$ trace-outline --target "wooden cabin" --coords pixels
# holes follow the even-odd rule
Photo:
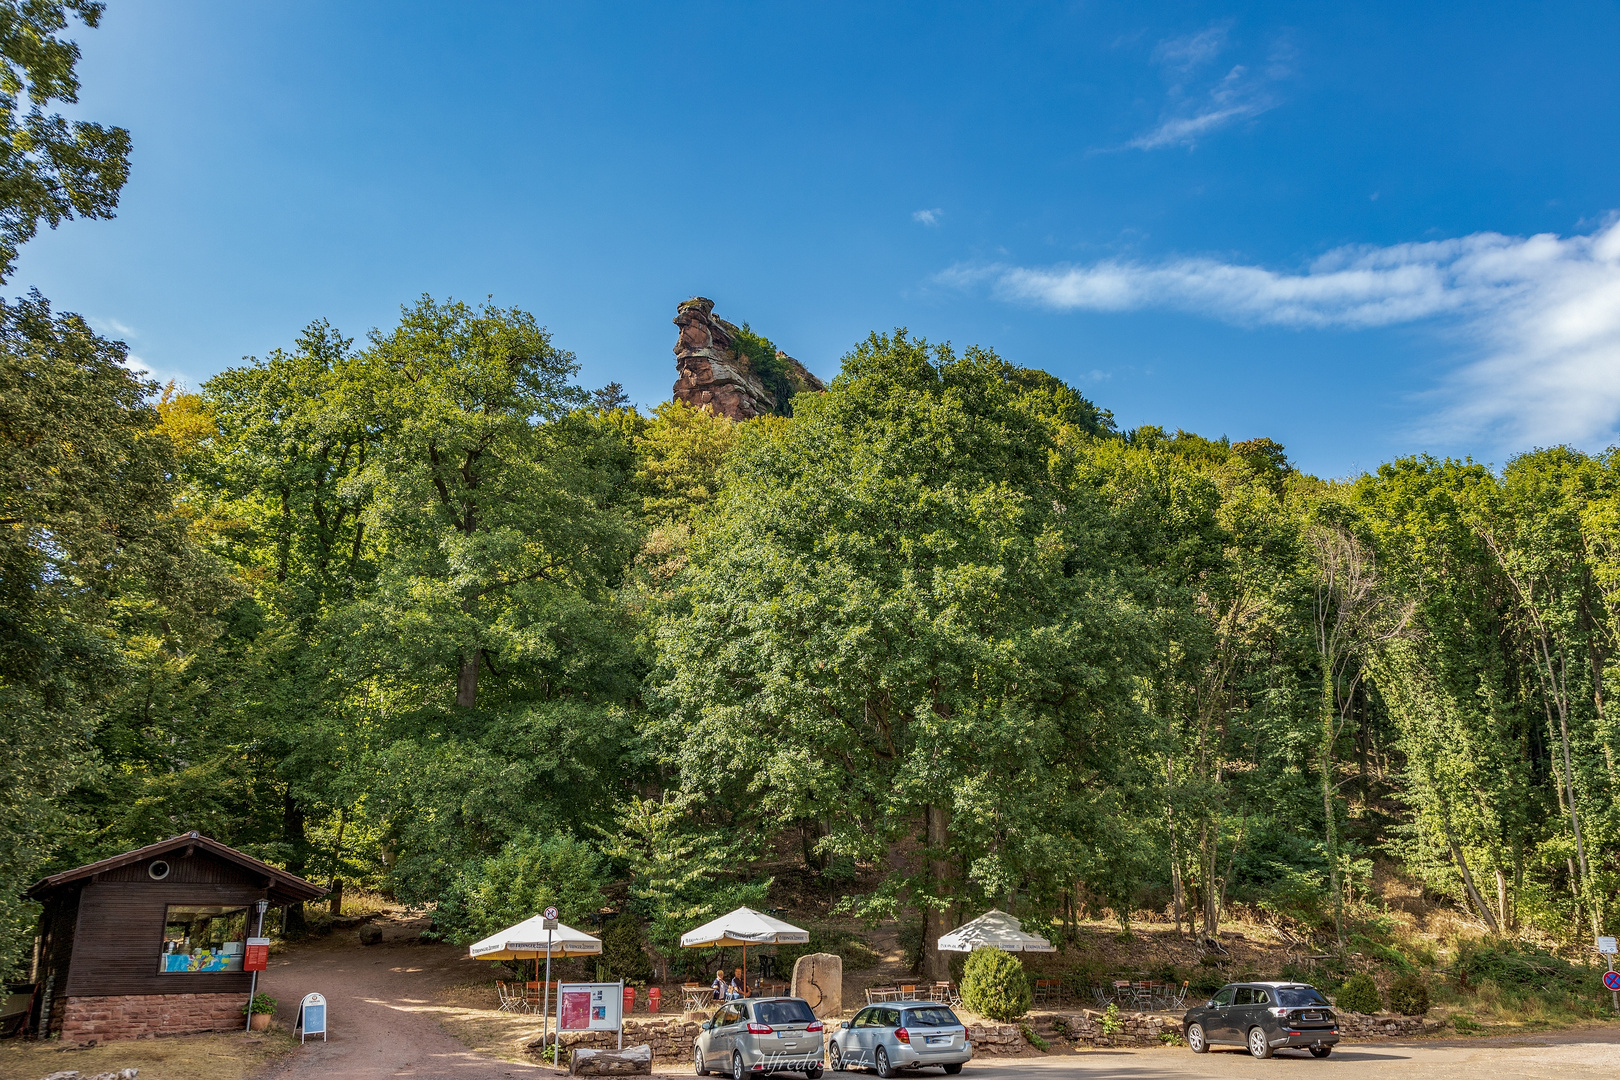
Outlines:
[[[244,969],[245,939],[258,933],[259,900],[274,908],[314,900],[327,890],[193,831],[40,880],[27,894],[43,905],[34,952],[35,1005],[29,1028],[37,1034],[60,1033],[64,1041],[78,1043],[241,1028],[253,976]]]

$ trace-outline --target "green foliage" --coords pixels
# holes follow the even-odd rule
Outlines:
[[[1099,1030],[1106,1036],[1114,1036],[1124,1031],[1124,1023],[1118,1004],[1111,1001],[1097,1020]]]
[[[1459,942],[1454,968],[1463,987],[1478,987],[1489,981],[1500,987],[1578,995],[1591,992],[1595,977],[1590,970],[1570,963],[1531,945],[1507,940],[1484,939]]]
[[[787,367],[778,356],[778,349],[770,340],[752,332],[746,322],[733,336],[733,346],[739,357],[745,359],[749,367],[775,399],[777,413],[786,416],[792,415],[791,400],[797,389],[791,381]]]
[[[602,957],[610,979],[619,979],[638,986],[649,984],[654,978],[652,966],[645,951],[645,935],[641,921],[632,914],[624,912],[608,922],[602,933],[603,948]]]
[[[964,1006],[972,1012],[990,1019],[1010,1021],[1027,1013],[1032,1001],[1031,987],[1021,961],[1014,955],[995,948],[978,948],[968,956],[961,984],[961,995]]]
[[[435,918],[436,932],[457,943],[466,943],[540,914],[546,906],[557,905],[561,921],[577,926],[596,914],[605,901],[601,888],[604,882],[602,856],[589,844],[562,833],[545,836],[522,834],[507,842],[498,854],[456,877],[443,897]]]
[[[1049,1048],[1047,1041],[1034,1031],[1033,1027],[1027,1023],[1019,1023],[1019,1029],[1022,1036],[1033,1048],[1045,1053]]]
[[[1334,996],[1334,1005],[1341,1009],[1357,1013],[1371,1014],[1381,1011],[1383,1004],[1376,984],[1372,977],[1365,973],[1357,973],[1347,980]]]
[[[253,994],[249,1003],[245,1004],[241,1010],[243,1015],[252,1015],[273,1014],[277,1006],[277,999],[265,993],[260,992]]]
[[[1428,1012],[1430,1005],[1429,987],[1426,980],[1416,973],[1402,975],[1392,982],[1388,992],[1388,1003],[1391,1010],[1403,1015],[1418,1016]]]
[[[79,82],[75,68],[81,54],[76,43],[59,36],[73,14],[89,28],[97,27],[105,5],[99,0],[30,0],[26,3],[7,3],[0,24],[0,141],[7,147],[6,182],[0,202],[0,283],[12,274],[19,247],[33,237],[42,222],[52,228],[77,214],[89,218],[111,218],[128,173],[130,139],[127,130],[45,112],[53,101],[76,104]]]

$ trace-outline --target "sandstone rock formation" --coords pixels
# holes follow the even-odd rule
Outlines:
[[[842,1012],[842,960],[838,955],[826,953],[813,953],[800,957],[795,963],[792,975],[790,995],[806,1001],[819,1019],[837,1018]]]
[[[674,322],[680,331],[675,351],[677,374],[672,396],[696,407],[706,407],[717,414],[739,421],[766,414],[791,415],[791,399],[796,393],[825,391],[825,385],[799,362],[783,352],[753,360],[739,347],[740,328],[713,315],[714,301],[698,296],[680,304]]]

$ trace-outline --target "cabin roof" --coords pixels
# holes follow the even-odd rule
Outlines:
[[[193,831],[108,858],[43,878],[28,890],[27,895],[36,899],[58,888],[91,878],[99,874],[177,850],[191,848],[235,864],[266,878],[271,901],[283,903],[292,903],[312,900],[326,893],[327,889]]]

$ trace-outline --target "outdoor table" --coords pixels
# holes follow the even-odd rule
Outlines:
[[[865,992],[868,1004],[895,999],[899,992],[898,987],[868,987]]]
[[[702,984],[688,984],[681,988],[683,1011],[707,1011],[714,1002],[712,988]]]

